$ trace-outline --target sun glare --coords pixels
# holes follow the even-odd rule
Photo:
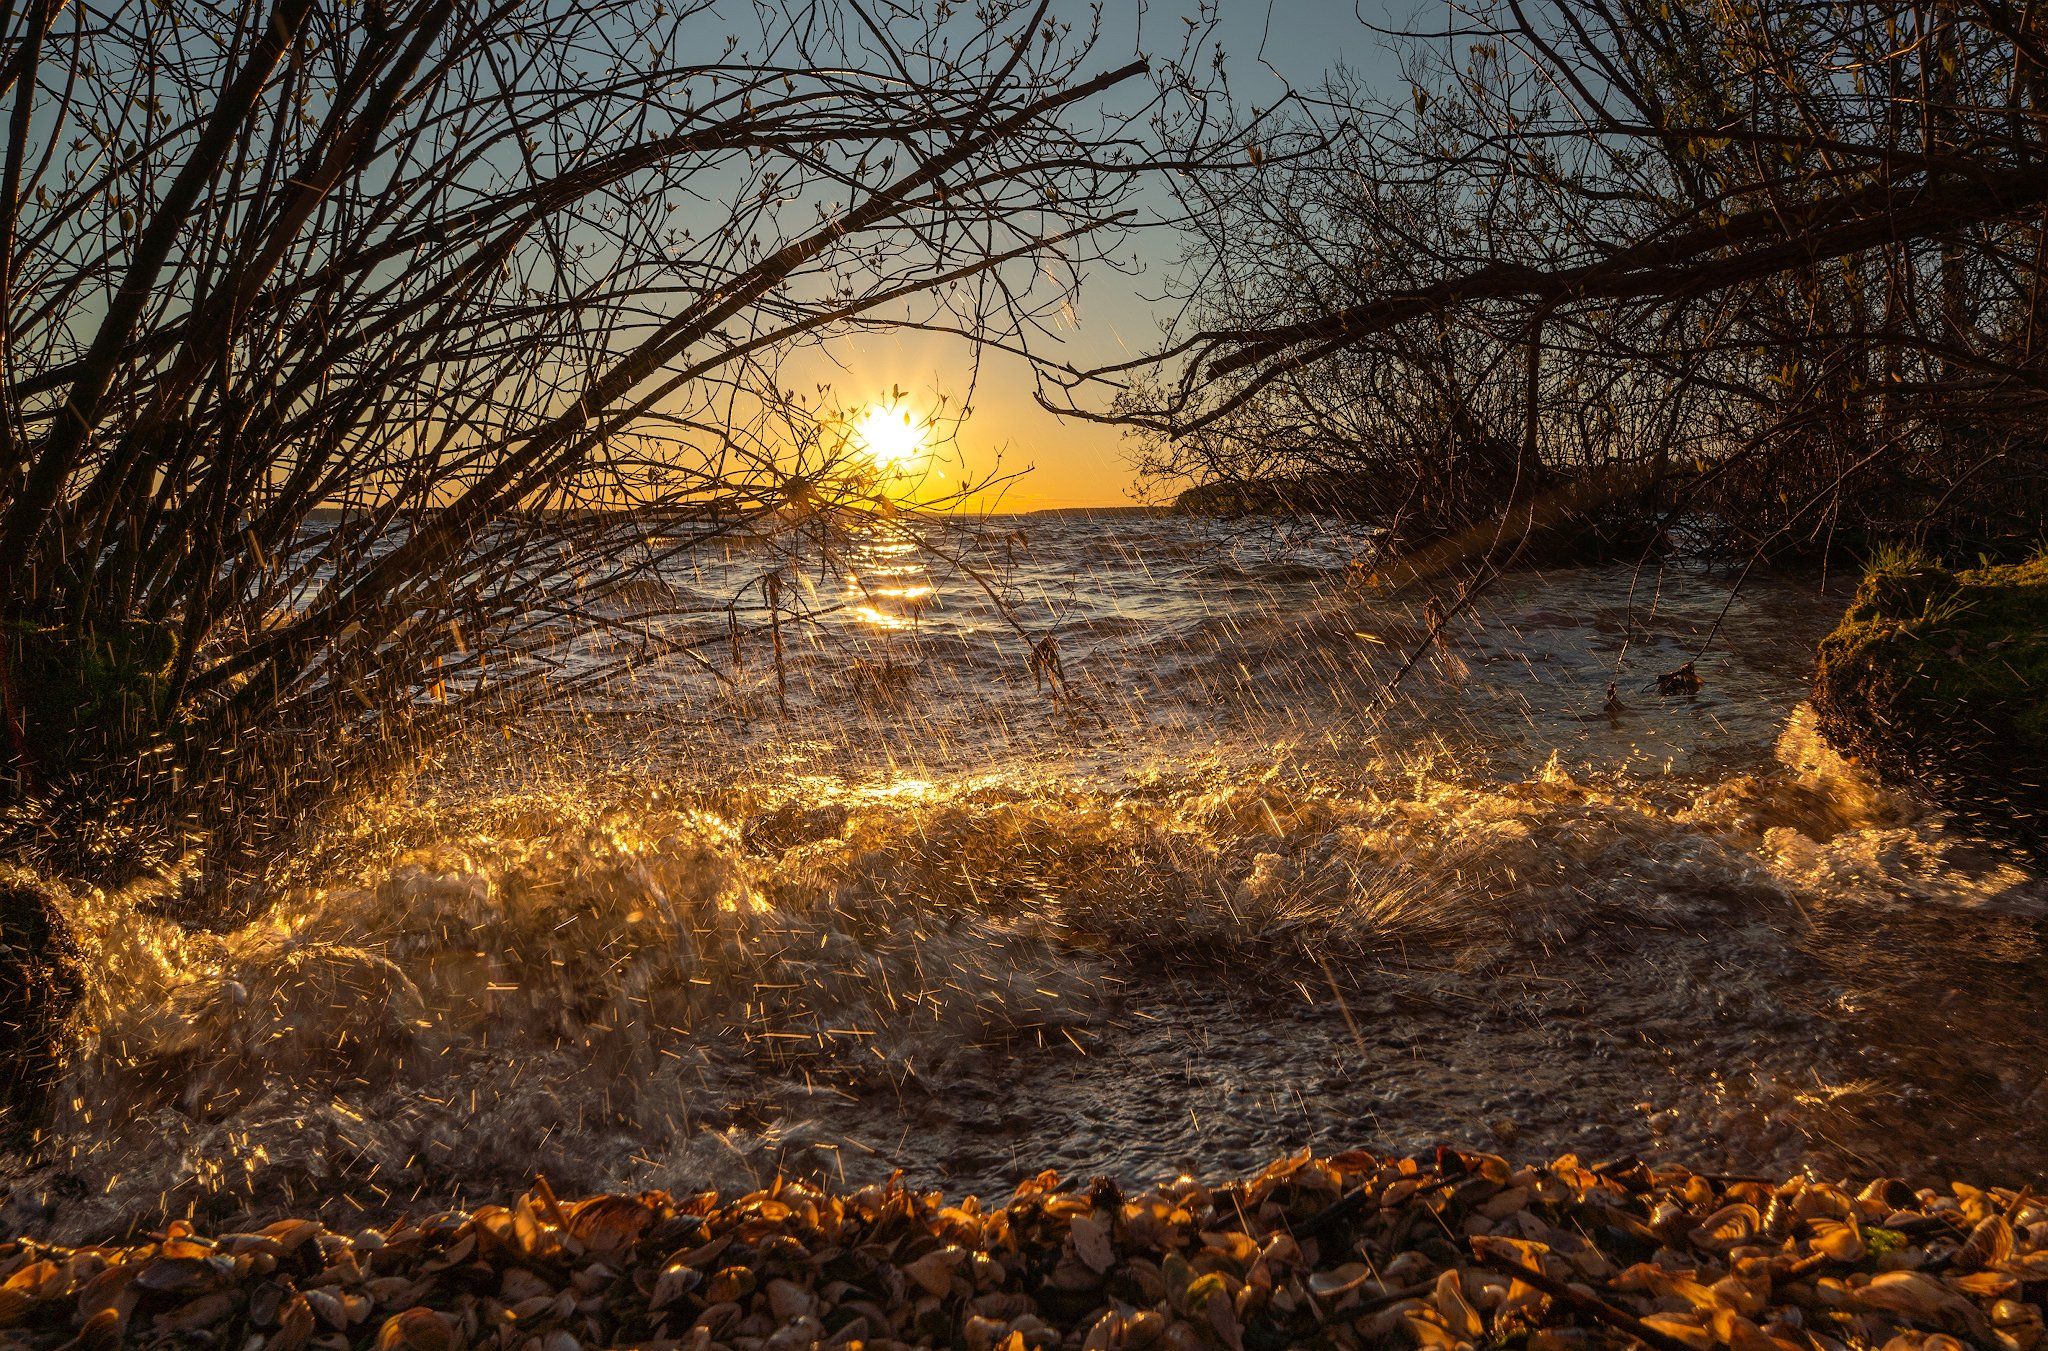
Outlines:
[[[910,409],[902,404],[878,405],[870,406],[855,422],[851,433],[854,446],[870,457],[877,467],[885,470],[909,468],[926,450],[924,429]]]

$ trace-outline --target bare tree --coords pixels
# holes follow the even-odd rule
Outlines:
[[[1406,85],[1372,90],[1341,72],[1264,129],[1265,183],[1257,192],[1182,181],[1195,236],[1185,318],[1152,357],[1089,375],[1122,388],[1112,408],[1097,397],[1075,411],[1144,427],[1158,468],[1201,478],[1257,467],[1356,472],[1378,506],[1439,494],[1430,525],[1448,529],[1594,469],[1644,495],[1653,527],[1685,511],[1711,511],[1749,549],[1828,538],[1835,530],[1988,535],[2038,528],[2048,470],[2038,426],[2043,388],[2040,329],[2048,166],[2041,115],[2048,59],[2040,17],[1997,0],[1706,3],[1702,0],[1502,0],[1466,11],[1450,32],[1402,36]],[[1313,140],[1313,154],[1272,153]]]
[[[1043,1],[993,0],[968,12],[895,0],[276,0],[267,5],[27,0],[0,12],[0,92],[10,104],[0,190],[0,558],[7,800],[18,843],[112,818],[129,838],[136,817],[258,834],[449,719],[515,702],[538,683],[604,680],[615,667],[562,669],[563,627],[668,558],[727,532],[796,530],[890,506],[867,460],[818,430],[821,408],[785,384],[785,359],[798,347],[893,324],[951,331],[1025,351],[1123,221],[1153,99],[1100,97],[1144,75],[1142,60],[1110,65]]]

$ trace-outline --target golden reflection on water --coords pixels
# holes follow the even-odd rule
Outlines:
[[[900,632],[914,628],[919,618],[937,600],[937,592],[917,555],[916,542],[900,537],[864,539],[857,548],[855,565],[848,572],[846,586],[850,612],[863,624],[880,632]]]
[[[886,611],[872,605],[854,605],[852,612],[858,619],[876,629],[891,632],[904,631],[913,627],[913,620]]]
[[[918,800],[931,796],[938,786],[930,780],[915,778],[901,778],[886,784],[870,786],[861,791],[861,796],[873,799]]]
[[[1307,1099],[1328,1129],[1436,1139],[1494,1118],[1493,1097],[1515,1092],[1523,1152],[1579,1148],[1582,1122],[1620,1122],[1619,1142],[1747,1167],[1928,1168],[1944,1149],[1981,1171],[2037,1166],[2048,1144],[2017,1123],[2047,1099],[2036,983],[2044,923],[2000,913],[2032,883],[1986,862],[1837,763],[1801,714],[1735,689],[1732,671],[1715,688],[1715,724],[1783,726],[1775,754],[1697,777],[1578,774],[1579,742],[1499,778],[1465,769],[1443,723],[1393,741],[1333,735],[1314,759],[1264,735],[1218,746],[1207,683],[1144,688],[1191,719],[1169,738],[1120,742],[1084,765],[1011,753],[1005,724],[982,718],[957,735],[968,756],[898,756],[898,745],[949,734],[961,707],[919,684],[887,716],[901,736],[828,773],[816,730],[799,725],[720,748],[736,772],[695,741],[663,762],[623,732],[616,763],[586,772],[561,740],[557,766],[492,767],[481,797],[363,803],[294,857],[291,889],[241,931],[189,935],[117,898],[82,898],[77,912],[96,979],[53,1153],[95,1189],[106,1225],[160,1193],[272,1197],[299,1176],[362,1175],[399,1189],[548,1173],[591,1187],[704,1179],[718,1159],[780,1167],[781,1122],[816,1120],[842,1088],[844,1139],[902,1139],[876,1167],[954,1168],[945,1139],[878,1086],[979,1084],[1005,1062],[971,1057],[1088,1038],[1087,1058],[1031,1061],[1034,1093],[1058,1113],[1004,1118],[1020,1159],[1062,1149],[1092,1167],[1178,1165],[1175,1121],[1142,1117],[1150,1102],[1201,1108],[1206,1165],[1228,1170],[1300,1143],[1286,1117],[1244,1110],[1256,1090]],[[846,605],[884,649],[936,592],[905,538],[876,531],[849,549]],[[1179,972],[1214,978],[1219,995],[1188,1021],[1201,1043],[1145,1032],[1180,1018]],[[1542,726],[1607,730],[1596,685]],[[1315,1019],[1278,1022],[1256,999],[1292,984]],[[887,681],[904,665],[871,652],[848,675]],[[1356,982],[1341,1019],[1328,1018],[1323,981]],[[1223,649],[1249,691],[1258,657]],[[1636,1132],[1628,1105],[1656,1107]]]

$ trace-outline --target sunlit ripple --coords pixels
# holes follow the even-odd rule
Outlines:
[[[1244,1103],[1280,1083],[1344,1130],[1469,1131],[1503,1076],[1545,1075],[1560,1118],[1590,1119],[1633,1045],[1677,1052],[1635,1091],[1679,1122],[1724,1132],[1772,1166],[1837,1166],[1828,1135],[1900,1158],[1999,1104],[1965,1102],[1942,1085],[2041,1072],[2037,919],[1999,920],[2028,901],[2030,879],[1969,862],[1969,843],[1846,778],[1796,714],[1812,640],[1841,605],[1756,581],[1730,607],[1700,701],[1660,701],[1642,685],[1728,603],[1720,580],[1667,577],[1651,631],[1630,628],[1628,571],[1516,581],[1411,680],[1407,721],[1348,723],[1377,661],[1398,660],[1419,631],[1409,602],[1341,594],[1328,542],[1282,550],[1202,522],[1026,522],[1011,582],[1031,625],[1060,636],[1078,696],[1055,705],[972,587],[920,567],[910,543],[876,534],[846,550],[859,578],[822,623],[830,641],[790,640],[790,716],[778,717],[765,637],[730,674],[757,694],[736,716],[691,722],[701,691],[649,681],[618,694],[644,720],[609,743],[594,720],[492,729],[515,753],[485,762],[468,795],[444,786],[343,812],[261,917],[229,935],[187,935],[124,896],[77,898],[95,983],[50,1154],[93,1191],[68,1222],[116,1229],[132,1207],[368,1175],[403,1201],[409,1188],[545,1172],[565,1188],[708,1181],[719,1167],[780,1167],[790,1122],[818,1120],[828,1096],[859,1115],[847,1166],[943,1180],[948,1146],[920,1119],[890,1117],[908,1077],[945,1089],[997,1079],[985,1047],[1079,1039],[1114,1054],[1147,1017],[1103,1012],[1185,971],[1225,992],[1168,1094],[1120,1081],[1132,1062],[1081,1083],[1041,1055],[1016,1076],[1053,1115],[1016,1129],[1018,1155],[1169,1164],[1176,1116],[1238,1114],[1211,1166],[1224,1171],[1302,1142]],[[1393,991],[1362,1035],[1413,1039],[1387,1063],[1425,1088],[1397,1101],[1308,1023],[1234,1022],[1227,1005],[1293,988],[1262,973],[1307,951]],[[1931,1067],[1907,1033],[2003,998]],[[1626,638],[1625,712],[1600,711]],[[847,698],[880,669],[908,698]],[[1627,1027],[1591,1061],[1568,1038]],[[2008,1130],[2010,1157],[2039,1161],[2048,1144]],[[901,604],[937,599],[915,642]],[[1233,1097],[1201,1098],[1203,1077],[1221,1069]],[[716,596],[725,583],[708,562],[690,583]],[[1527,1150],[1560,1145],[1525,1119]],[[1976,1003],[1940,999],[1962,977]]]

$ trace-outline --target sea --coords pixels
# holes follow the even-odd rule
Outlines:
[[[1329,520],[1235,521],[1113,510],[892,522],[823,543],[810,555],[742,537],[683,552],[568,636],[563,671],[602,669],[635,640],[668,655],[449,741],[413,774],[335,807],[216,932],[175,922],[161,881],[65,893],[92,981],[48,1128],[0,1161],[0,1223],[13,1232],[77,1239],[189,1215],[222,1226],[311,1211],[361,1223],[488,1202],[544,1174],[557,1192],[754,1187],[782,1173],[999,1196],[1047,1169],[1075,1179],[1245,1174],[1281,1153],[1464,1144],[1520,1158],[1679,1158],[1706,1172],[2034,1184],[2048,1177],[2048,879],[2018,854],[1848,763],[1818,736],[1807,698],[1815,642],[1843,613],[1854,572],[1748,570],[1705,558],[1389,578],[1371,528]]]

